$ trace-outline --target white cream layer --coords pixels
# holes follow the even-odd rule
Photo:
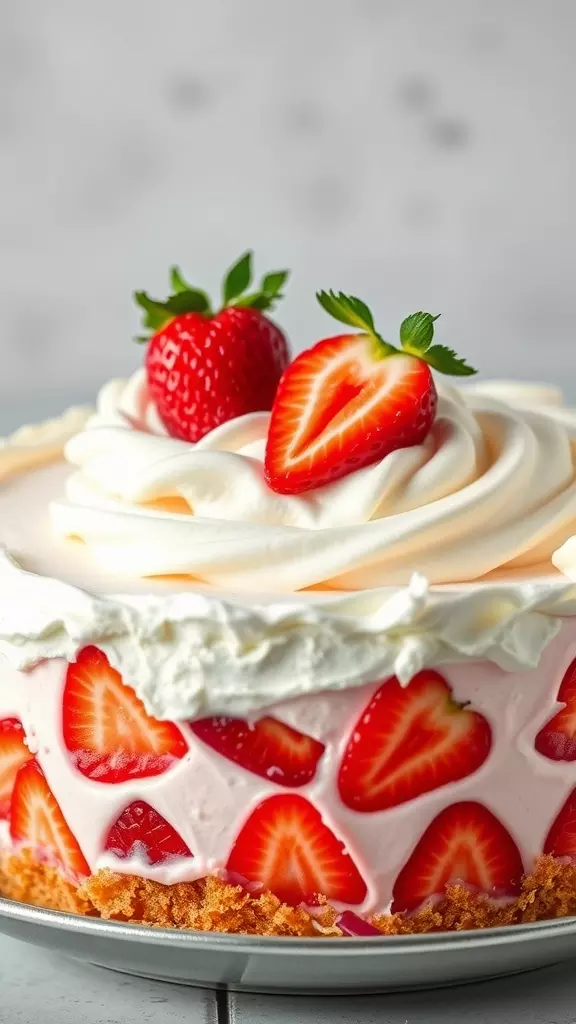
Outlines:
[[[67,500],[53,503],[52,517],[58,535],[82,537],[97,563],[108,572],[138,576],[189,575],[229,591],[288,592],[319,585],[351,590],[407,584],[415,568],[433,584],[476,580],[502,568],[530,567],[551,560],[555,551],[573,534],[576,517],[576,474],[572,449],[576,434],[576,412],[562,408],[558,394],[547,387],[493,384],[483,385],[464,391],[442,388],[437,419],[424,444],[394,452],[378,463],[320,489],[297,496],[276,495],[264,482],[263,461],[269,417],[261,412],[224,424],[194,446],[158,433],[161,427],[141,372],[129,382],[112,382],[101,392],[97,416],[66,446],[67,459],[78,468],[67,484]]]
[[[243,604],[198,592],[98,597],[71,585],[24,572],[5,553],[0,556],[0,622],[0,650],[15,669],[28,669],[44,659],[63,658],[71,661],[83,645],[97,643],[157,718],[183,720],[219,712],[244,715],[301,694],[351,688],[395,673],[406,684],[422,667],[469,660],[487,660],[507,670],[535,667],[543,650],[560,629],[560,615],[576,614],[576,585],[549,581],[489,585],[431,593],[423,577],[415,576],[407,588],[321,599],[314,604],[296,600]]]
[[[423,667],[483,658],[509,671],[536,666],[544,648],[558,631],[562,616],[576,614],[576,585],[549,566],[537,570],[507,569],[498,577],[478,583],[431,588],[421,575],[413,575],[407,584],[350,593],[323,591],[279,597],[228,597],[191,579],[139,580],[124,569],[123,575],[109,571],[96,546],[51,536],[47,505],[90,513],[110,524],[103,509],[56,504],[67,470],[60,464],[16,472],[29,466],[27,450],[18,462],[18,445],[8,442],[0,452],[0,540],[7,549],[0,558],[0,649],[15,668],[26,669],[46,658],[73,658],[77,650],[92,641],[105,650],[111,660],[157,718],[186,719],[215,712],[245,714],[301,694],[354,687],[395,672],[404,683]],[[150,451],[164,444],[181,448],[182,443],[134,429],[117,410],[118,426],[95,424],[71,441],[72,452],[87,447],[91,476],[113,478],[115,488],[143,487]],[[574,416],[551,403],[534,417],[535,433],[525,425],[531,415],[497,403],[538,454],[540,497],[560,471],[550,450],[539,451],[535,434],[559,438],[559,459],[567,469],[570,432],[557,424]],[[53,460],[69,435],[73,413],[59,423],[27,431],[36,463]],[[150,517],[134,500],[129,511],[111,513],[120,524],[112,546],[122,555],[126,519],[132,531],[159,523],[173,530],[176,519],[159,511]],[[130,384],[139,424],[157,428],[150,406],[137,407],[146,398],[138,379]],[[335,515],[325,495],[293,499],[327,517]],[[253,431],[261,416],[221,427],[220,437]],[[291,527],[307,545],[335,531]],[[118,408],[118,387],[112,384],[102,399],[103,416]],[[207,455],[231,458],[230,453],[218,451],[215,445],[210,453],[184,446],[186,461]],[[227,546],[217,522],[211,558]],[[459,397],[444,399],[459,413],[469,420],[470,413]],[[82,474],[71,487],[93,487],[101,501],[103,492]],[[196,517],[180,515],[184,529],[195,531]],[[243,490],[230,486],[231,500],[241,501]],[[352,528],[359,531],[386,522],[387,518]],[[126,463],[123,442],[127,442],[133,457]],[[264,526],[252,523],[257,543]],[[111,450],[106,439],[112,430],[116,442]],[[101,464],[95,454],[105,439]],[[162,474],[175,460],[168,455]],[[238,459],[255,466],[251,455]],[[479,536],[490,533],[489,521]],[[153,528],[149,544],[157,544]],[[411,458],[410,450],[395,454]],[[151,475],[157,480],[160,462]]]

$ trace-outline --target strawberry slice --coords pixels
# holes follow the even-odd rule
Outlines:
[[[110,664],[105,654],[95,646],[89,646],[80,651],[75,662],[68,667],[63,699],[63,735],[65,744],[77,769],[84,775],[99,782],[112,784],[161,774],[187,753],[188,747],[180,731],[173,723],[156,720],[147,714],[143,704],[132,688],[124,684],[120,675]]]
[[[493,896],[514,895],[519,892],[523,870],[522,860],[517,845],[501,822],[482,804],[470,801],[457,803],[445,808],[429,825],[396,879],[393,892],[392,912],[414,910],[430,897],[443,894],[446,885],[451,882],[463,882]]]
[[[143,801],[135,801],[126,808],[110,829],[104,848],[120,859],[139,857],[152,866],[168,862],[177,858],[194,856],[182,838],[163,816],[147,803]]]
[[[440,674],[427,670],[416,675],[407,687],[403,688],[395,677],[390,678],[376,692],[355,725],[343,757],[338,779],[338,786],[342,802],[356,811],[373,812],[393,807],[472,774],[484,763],[491,749],[491,729],[485,718],[480,714],[455,701],[450,687]]]
[[[85,877],[90,874],[90,869],[73,834],[70,829],[38,763],[31,759],[18,770],[12,796],[10,816],[10,833],[13,841],[34,851],[36,855],[58,864],[66,874],[76,879]]]
[[[566,671],[562,680],[557,697],[558,703],[564,703],[565,707],[551,717],[535,738],[535,748],[540,754],[554,761],[576,761],[576,659],[574,659]]]
[[[320,292],[317,297],[324,309],[341,322],[360,328],[363,333],[327,338],[298,356],[282,375],[272,410],[265,460],[265,477],[271,488],[280,494],[295,494],[327,484],[382,459],[394,450],[422,443],[431,428],[436,413],[437,394],[430,367],[451,375],[468,375],[476,372],[446,347],[432,344],[435,317],[427,313],[416,313],[404,320],[400,329],[401,350],[386,342],[376,331],[371,311],[360,299],[340,293]]]
[[[319,812],[302,796],[295,794],[284,794],[268,798],[257,806],[244,825],[233,846],[226,868],[234,877],[261,884],[272,892],[283,902],[296,906],[302,903],[310,905],[317,902],[317,894],[348,904],[360,904],[366,896],[367,888],[356,866],[344,846],[323,821]]]
[[[557,857],[576,856],[576,788],[570,794],[551,826],[544,844],[543,852]]]
[[[317,764],[325,749],[322,743],[270,716],[263,717],[253,724],[241,719],[222,716],[198,720],[190,724],[196,736],[219,753],[247,770],[284,786],[297,787],[307,784],[315,775]]]
[[[9,816],[11,797],[17,773],[20,767],[33,757],[25,743],[25,735],[22,725],[17,718],[8,718],[0,721],[0,820],[6,820]]]

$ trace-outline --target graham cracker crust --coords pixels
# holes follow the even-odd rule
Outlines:
[[[313,918],[307,911],[283,904],[271,893],[251,894],[240,886],[233,886],[211,876],[197,881],[166,886],[154,881],[103,869],[77,886],[63,878],[56,867],[39,862],[27,851],[18,854],[6,853],[0,855],[0,894],[10,899],[56,910],[159,927],[269,936],[339,936],[343,934],[337,925],[338,912],[327,904],[320,906]],[[410,916],[399,914],[374,916],[370,922],[383,934],[390,935],[485,928],[563,917],[576,914],[576,865],[542,854],[531,874],[524,877],[520,895],[512,901],[497,901],[459,885],[448,886],[445,897]]]

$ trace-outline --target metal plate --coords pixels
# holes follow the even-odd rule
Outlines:
[[[281,939],[157,929],[53,912],[0,899],[0,931],[23,941],[50,948],[77,959],[125,973],[196,986],[266,993],[311,993],[320,994],[381,992],[451,985],[534,969],[576,956],[576,917],[535,924],[468,932],[360,939]]]

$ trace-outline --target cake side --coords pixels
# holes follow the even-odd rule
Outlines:
[[[32,761],[17,769],[22,777],[36,763],[79,850],[68,873],[56,845],[34,846],[33,826],[22,812],[18,784],[2,847],[6,891],[19,892],[9,874],[26,879],[19,857],[37,855],[41,871],[54,870],[97,912],[107,912],[107,892],[139,887],[161,894],[168,885],[181,901],[183,885],[190,885],[190,913],[207,914],[206,878],[210,879],[209,903],[245,900],[248,908],[266,892],[278,901],[331,925],[347,909],[387,930],[424,926],[420,906],[445,894],[445,883],[466,882],[468,897],[451,895],[451,906],[470,908],[471,895],[483,888],[498,901],[489,913],[519,916],[533,881],[534,872],[544,871],[541,855],[572,853],[566,828],[552,826],[573,794],[576,745],[554,721],[575,673],[576,625],[568,620],[544,653],[538,669],[513,674],[486,663],[455,664],[417,677],[405,690],[392,678],[343,692],[306,696],[276,705],[245,723],[220,716],[188,722],[154,724],[119,691],[107,697],[106,719],[116,716],[116,747],[101,751],[85,688],[102,687],[111,671],[114,685],[124,687],[102,654],[81,655],[72,666],[56,658],[22,674],[3,662],[0,678],[0,720],[21,722]],[[446,878],[422,870],[423,862],[444,858],[449,869]],[[547,868],[562,892],[570,864]],[[143,734],[156,750],[142,752]],[[27,824],[14,826],[11,815],[21,816]],[[392,910],[402,914],[386,922]]]

